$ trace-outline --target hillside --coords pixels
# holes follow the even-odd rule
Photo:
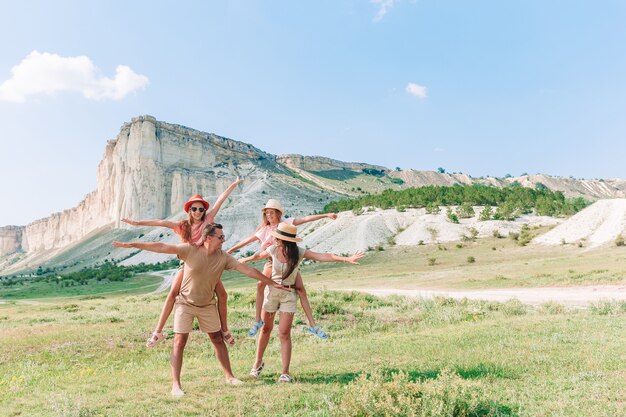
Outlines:
[[[238,175],[244,178],[243,182],[224,206],[218,220],[223,223],[228,233],[227,246],[248,235],[259,222],[259,210],[269,197],[282,200],[289,216],[298,216],[321,210],[328,202],[339,198],[426,185],[489,184],[499,187],[516,182],[525,187],[539,188],[543,187],[562,192],[569,197],[581,196],[590,199],[625,197],[626,180],[579,180],[540,175],[504,178],[474,178],[465,174],[393,169],[372,164],[339,161],[320,156],[272,155],[245,143],[182,126],[159,121],[150,116],[141,116],[123,124],[117,137],[107,142],[102,160],[97,169],[97,188],[75,207],[23,226],[0,227],[0,275],[36,268],[41,265],[75,268],[94,264],[113,257],[117,259],[129,257],[129,252],[119,253],[111,249],[110,242],[118,237],[177,241],[167,230],[132,228],[119,222],[121,218],[147,219],[152,218],[181,219],[184,215],[181,208],[190,195],[199,193],[212,202]],[[365,226],[360,226],[364,231],[345,236],[343,244],[336,247],[365,248],[380,240],[365,235]],[[126,262],[152,262],[152,255],[140,254]],[[383,240],[396,233],[395,227],[390,227]],[[384,220],[390,224],[408,222],[408,220]],[[398,236],[400,242],[406,238]]]

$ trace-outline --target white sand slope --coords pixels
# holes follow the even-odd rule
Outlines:
[[[380,245],[387,246],[390,238],[394,239],[396,244],[409,246],[430,243],[459,241],[463,235],[469,235],[471,227],[479,231],[478,237],[491,237],[496,229],[505,237],[510,232],[519,232],[523,224],[536,225],[551,225],[558,224],[564,220],[543,216],[524,216],[514,221],[479,221],[478,217],[483,207],[474,207],[476,214],[473,218],[461,219],[459,224],[450,223],[446,215],[445,206],[439,214],[426,214],[424,209],[407,209],[404,213],[393,209],[385,210],[377,209],[356,215],[351,212],[342,212],[336,221],[327,220],[300,227],[299,232],[304,238],[303,244],[314,251],[340,253],[351,253],[357,250],[366,250]]]
[[[588,207],[578,213],[552,230],[534,239],[532,243],[547,245],[559,245],[564,242],[569,243],[584,241],[586,247],[593,248],[607,244],[612,244],[617,236],[626,232],[626,199],[607,199],[600,200]]]

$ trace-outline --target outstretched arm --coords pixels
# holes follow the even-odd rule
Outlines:
[[[135,226],[149,226],[166,227],[172,229],[176,228],[179,224],[177,222],[155,219],[157,220],[139,220],[137,221],[124,218],[120,221]]]
[[[235,270],[249,277],[257,280],[262,282],[267,285],[281,290],[289,291],[291,289],[286,288],[274,281],[268,278],[256,269],[242,263],[238,263],[238,265]]]
[[[345,257],[336,255],[329,253],[318,253],[308,250],[306,250],[304,254],[305,258],[321,262],[342,262],[354,264],[358,264],[357,260],[361,259],[365,254],[361,251],[356,251],[353,255],[349,257]]]
[[[253,234],[235,245],[228,250],[227,249],[227,253],[231,254],[241,248],[259,239]]]
[[[208,215],[214,219],[219,211],[222,205],[235,188],[243,181],[238,176],[237,179],[218,197]]]
[[[111,243],[114,246],[122,248],[135,248],[149,251],[159,253],[172,254],[179,255],[180,250],[179,246],[173,245],[164,244],[159,242],[118,242],[116,241]]]
[[[266,251],[262,251],[254,254],[252,256],[243,258],[238,261],[244,264],[248,262],[258,260],[265,259],[270,257],[270,254]]]
[[[323,218],[329,218],[333,220],[337,219],[337,214],[335,213],[326,213],[328,214],[310,215],[298,218],[295,218],[293,224],[296,226],[305,223],[319,220]]]

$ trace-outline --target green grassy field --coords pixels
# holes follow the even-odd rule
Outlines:
[[[121,295],[144,294],[155,290],[163,280],[153,275],[145,274],[141,274],[124,281],[108,282],[97,282],[91,279],[89,285],[78,285],[67,287],[63,287],[55,283],[41,282],[35,283],[25,280],[23,285],[17,285],[9,287],[0,288],[0,300],[24,300],[75,297],[79,297],[91,295]]]
[[[381,251],[374,250],[367,253],[360,266],[342,265],[317,263],[303,266],[302,273],[306,284],[314,287],[334,289],[347,288],[381,287],[406,289],[417,288],[460,289],[561,286],[601,284],[626,284],[626,247],[609,247],[590,251],[571,245],[553,247],[537,246],[518,246],[513,240],[489,238],[463,244],[459,249],[460,243],[448,243],[439,245],[405,246],[388,247]],[[476,262],[468,263],[468,257],[473,257]],[[429,265],[429,259],[435,259],[435,265]]]
[[[183,372],[184,400],[170,399],[169,355],[171,338],[152,350],[144,348],[144,342],[158,314],[164,296],[152,295],[103,298],[31,305],[0,305],[0,397],[2,416],[138,416],[249,415],[338,416],[342,415],[567,416],[613,416],[626,414],[626,331],[626,304],[604,304],[585,311],[567,311],[551,304],[534,310],[513,301],[505,304],[438,299],[414,301],[395,297],[383,300],[358,293],[311,292],[311,300],[320,323],[332,336],[327,342],[301,332],[301,314],[296,318],[292,372],[298,382],[288,386],[275,384],[280,370],[279,345],[275,334],[266,353],[266,368],[258,382],[247,379],[243,387],[227,387],[206,336],[194,331],[187,348]],[[230,322],[238,342],[230,351],[235,374],[244,378],[253,362],[255,341],[244,336],[252,315],[253,292],[249,290],[230,293]]]
[[[230,350],[234,373],[247,381],[243,387],[227,387],[206,335],[194,331],[187,346],[182,381],[187,394],[182,401],[170,398],[169,356],[171,337],[153,350],[143,346],[156,320],[166,294],[146,294],[159,284],[154,277],[139,276],[125,282],[59,289],[21,288],[22,293],[0,307],[0,416],[189,416],[200,415],[269,416],[283,415],[300,416],[611,416],[626,415],[626,302],[603,302],[582,310],[569,310],[555,302],[532,308],[515,301],[504,303],[444,299],[416,300],[394,297],[384,299],[352,292],[333,292],[325,289],[373,287],[485,288],[552,285],[623,284],[624,248],[607,248],[593,252],[569,245],[555,248],[518,247],[509,239],[485,239],[459,248],[454,244],[391,248],[369,252],[360,266],[315,263],[302,267],[317,321],[332,337],[325,342],[303,332],[302,313],[296,315],[292,369],[296,384],[276,386],[280,368],[279,343],[275,334],[266,353],[266,367],[259,381],[246,378],[254,357],[255,341],[245,336],[253,316],[253,280],[227,272],[223,278],[229,293],[229,323],[238,343]],[[26,301],[28,291],[42,297]]]

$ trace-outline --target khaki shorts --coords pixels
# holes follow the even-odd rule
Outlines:
[[[174,333],[191,333],[193,329],[193,322],[194,318],[198,319],[200,330],[205,333],[214,333],[220,331],[221,326],[216,305],[214,304],[204,307],[198,307],[180,303],[176,303],[174,307]]]
[[[265,294],[263,308],[266,312],[273,313],[277,311],[281,312],[294,313],[296,312],[297,301],[298,297],[294,289],[290,289],[289,291],[284,291],[269,287],[265,287]]]

